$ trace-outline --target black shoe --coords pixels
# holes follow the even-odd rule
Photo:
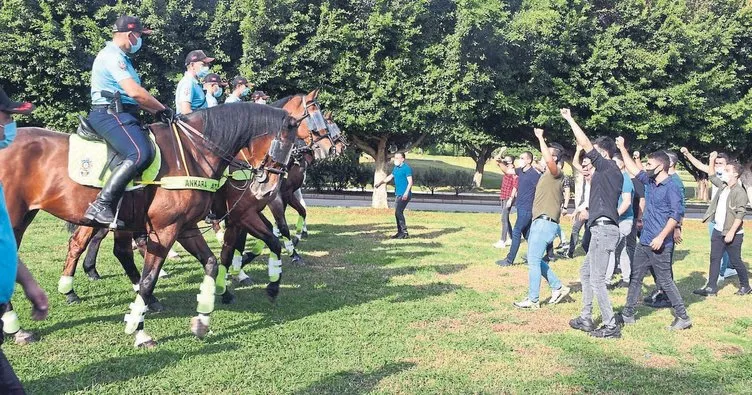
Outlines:
[[[734,294],[739,295],[746,295],[752,293],[752,288],[751,288],[748,286],[744,287],[742,287]]]
[[[671,308],[672,306],[670,300],[666,299],[659,299],[654,302],[645,304],[646,306],[658,309],[661,308]]]
[[[575,318],[571,320],[570,319],[569,324],[571,328],[579,330],[586,332],[591,332],[595,329],[595,325],[591,319],[583,319],[580,317]]]
[[[496,261],[496,264],[502,267],[507,267],[512,265],[513,263],[506,259],[507,258],[503,259],[498,261]]]
[[[616,326],[610,328],[605,326],[601,326],[601,327],[591,332],[590,331],[590,335],[597,338],[620,338],[621,334],[620,327]]]
[[[694,290],[693,293],[694,294],[707,297],[708,296],[717,296],[717,291],[709,287],[705,287],[705,288]]]
[[[391,239],[395,239],[399,238],[402,233],[400,232],[398,232],[390,237]]]
[[[650,295],[646,296],[643,300],[645,304],[651,304],[655,302],[659,296],[662,293],[660,289],[657,288],[653,291],[652,291]]]
[[[692,323],[689,317],[683,318],[679,317],[675,317],[674,321],[672,323],[669,327],[668,329],[671,330],[681,330],[688,329],[692,327]]]
[[[109,226],[116,220],[114,210],[114,206],[118,203],[124,192],[127,185],[137,174],[138,170],[132,160],[124,160],[112,173],[95,200],[89,207],[84,215],[86,219],[104,226]],[[115,223],[119,227],[123,226],[122,220]]]
[[[396,239],[407,239],[409,237],[408,233],[404,232],[406,233],[401,233],[397,235]]]
[[[616,314],[615,316],[615,320],[617,324],[618,325],[622,325],[622,326],[636,323],[636,320],[634,315],[628,315],[622,312],[623,313]]]

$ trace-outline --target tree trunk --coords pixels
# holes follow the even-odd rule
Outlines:
[[[374,170],[374,184],[377,183],[387,177],[387,138],[382,136],[379,140],[376,152]],[[388,208],[387,193],[387,189],[386,185],[383,185],[378,188],[374,188],[372,198],[372,208]]]
[[[703,201],[708,201],[709,199],[708,179],[700,179],[696,178],[697,186],[695,197],[696,198]]]
[[[489,159],[493,150],[493,147],[489,145],[484,145],[480,147],[476,147],[466,146],[467,150],[475,163],[475,171],[473,177],[473,188],[479,188],[481,187],[485,164]]]

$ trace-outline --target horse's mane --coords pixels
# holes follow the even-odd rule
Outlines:
[[[283,110],[264,105],[246,102],[225,104],[192,113],[188,117],[201,116],[205,124],[204,136],[225,152],[236,152],[242,147],[247,146],[252,138],[269,134],[276,134],[285,127],[289,116],[287,112]]]
[[[281,108],[285,105],[291,100],[295,97],[301,95],[290,95],[282,99],[276,101],[270,104],[270,105],[274,107]]]

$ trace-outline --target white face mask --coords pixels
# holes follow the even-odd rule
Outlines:
[[[730,177],[728,173],[724,172],[719,177],[723,182],[728,183],[730,182]]]

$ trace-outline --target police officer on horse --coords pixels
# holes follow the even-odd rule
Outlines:
[[[121,157],[122,161],[105,184],[95,200],[86,211],[85,218],[100,225],[109,226],[115,222],[116,207],[120,200],[128,183],[152,162],[155,152],[147,132],[142,126],[139,117],[139,110],[144,109],[166,123],[173,121],[174,113],[170,108],[162,104],[141,86],[141,81],[132,64],[130,56],[138,52],[142,45],[144,35],[149,35],[152,31],[144,28],[138,18],[130,16],[120,16],[114,24],[112,38],[98,54],[93,64],[91,79],[91,91],[92,107],[88,119],[95,130]]]

